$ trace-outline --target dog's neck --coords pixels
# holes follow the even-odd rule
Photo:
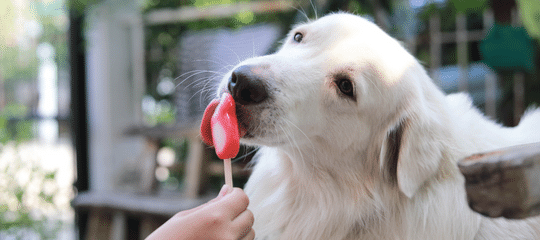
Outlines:
[[[264,147],[267,152],[263,155],[270,158],[260,159],[263,166],[259,166],[270,172],[279,179],[275,184],[281,185],[279,193],[261,192],[253,195],[253,206],[260,207],[264,206],[268,207],[268,200],[263,203],[258,201],[256,195],[261,194],[270,194],[265,199],[272,199],[271,195],[278,196],[280,204],[270,208],[280,216],[289,216],[291,219],[281,219],[286,226],[294,226],[309,219],[319,219],[321,226],[317,228],[318,233],[299,231],[297,227],[287,227],[282,234],[290,239],[317,239],[310,236],[328,236],[322,239],[356,239],[377,225],[380,220],[377,213],[386,212],[385,207],[396,203],[385,203],[379,202],[385,199],[399,199],[399,197],[384,197],[379,194],[398,194],[398,192],[387,189],[381,189],[384,185],[373,180],[381,178],[373,176],[373,172],[366,168],[367,149],[349,149],[345,151],[325,147],[323,152],[317,142],[313,142],[313,148],[297,148],[292,146],[288,147]],[[251,189],[256,189],[267,181],[274,181],[272,177],[266,176],[263,182],[253,179]],[[269,210],[258,209],[254,211],[265,212]],[[261,220],[261,222],[274,221],[274,220]],[[280,211],[289,213],[281,215]],[[337,232],[344,235],[336,236]]]
[[[368,200],[374,192],[379,192],[383,184],[380,182],[374,182],[375,179],[380,179],[376,157],[377,157],[380,151],[371,151],[367,148],[363,149],[351,147],[346,147],[340,146],[333,149],[331,144],[337,143],[329,143],[319,140],[313,140],[309,146],[297,147],[293,145],[275,148],[280,155],[279,159],[284,180],[292,183],[290,188],[290,193],[302,197],[309,197],[314,199],[318,199],[323,203],[328,204],[326,197],[341,195],[344,197],[338,199],[353,199],[356,201]],[[323,193],[326,196],[318,196],[317,194]],[[359,146],[365,146],[370,144],[363,144]],[[317,192],[312,190],[317,188]]]
[[[283,195],[279,194],[283,202],[281,206],[287,206],[285,212],[293,213],[291,219],[283,220],[287,222],[286,226],[295,226],[297,221],[302,222],[309,218],[321,220],[320,233],[298,231],[292,228],[285,228],[284,236],[295,236],[290,239],[315,239],[310,236],[327,236],[329,240],[336,236],[327,235],[326,231],[333,228],[333,232],[348,232],[352,226],[359,228],[355,223],[338,224],[330,226],[329,223],[342,223],[343,218],[349,219],[369,215],[361,211],[374,211],[374,208],[368,209],[350,208],[367,199],[370,191],[365,188],[367,182],[363,178],[364,174],[358,172],[363,172],[360,155],[364,155],[360,152],[348,151],[339,153],[332,151],[319,151],[323,148],[319,148],[314,142],[314,148],[303,148],[302,151],[295,147],[272,148],[279,156],[276,160],[279,166],[280,185],[284,186]],[[349,206],[346,208],[340,208],[324,209],[330,206]],[[351,201],[345,203],[344,200]],[[324,216],[319,215],[324,212]]]
[[[366,171],[367,153],[367,149],[348,147],[342,148],[332,147],[333,144],[340,144],[338,143],[330,143],[320,140],[314,140],[304,146],[289,145],[275,148],[284,156],[281,160],[290,170],[291,176],[300,175],[307,175],[312,177],[303,179],[326,181],[328,176],[336,179],[341,179],[349,177],[345,173],[350,172],[359,175]]]
[[[375,176],[382,173],[366,167],[366,163],[374,159],[366,159],[372,154],[366,149],[357,149],[338,153],[330,151],[323,153],[315,149],[302,151],[292,148],[272,148],[278,155],[277,159],[265,159],[279,161],[278,171],[272,174],[279,174],[279,182],[284,192],[280,192],[280,206],[285,207],[282,211],[290,213],[282,215],[291,217],[291,219],[283,219],[285,228],[282,236],[294,236],[289,239],[315,239],[309,236],[330,236],[322,239],[390,239],[389,236],[399,236],[401,230],[413,228],[414,223],[421,222],[425,215],[421,215],[398,211],[395,209],[412,209],[404,205],[416,205],[416,200],[407,198],[395,187],[382,182],[381,176]],[[315,229],[320,233],[314,233],[299,231],[294,222],[310,221],[308,219],[319,219],[322,225]],[[396,226],[402,224],[408,227],[389,229],[384,226]],[[347,234],[338,237],[327,233],[338,233]],[[254,202],[255,207],[263,204]],[[441,196],[437,196],[437,201],[441,201]],[[419,193],[421,199],[425,193]],[[449,214],[443,211],[442,215]]]

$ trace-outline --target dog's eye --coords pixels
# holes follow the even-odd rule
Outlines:
[[[298,32],[294,34],[293,40],[298,43],[299,43],[301,42],[303,38],[303,34]]]
[[[337,85],[341,92],[346,95],[352,97],[353,97],[354,91],[353,85],[351,81],[348,79],[344,78],[337,80]]]

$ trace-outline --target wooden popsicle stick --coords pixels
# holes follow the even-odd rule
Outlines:
[[[230,158],[222,160],[224,161],[224,169],[225,181],[226,185],[228,185],[232,188],[233,188],[232,173],[231,160]]]

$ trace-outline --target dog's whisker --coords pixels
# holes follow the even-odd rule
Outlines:
[[[303,156],[303,154],[300,148],[294,139],[293,136],[280,125],[278,125],[284,133],[284,134],[288,140],[289,139],[290,142],[293,146],[298,152],[303,163],[305,160]]]
[[[231,163],[234,163],[246,158],[246,157],[255,152],[259,150],[259,147],[255,148],[252,150],[239,157],[237,157],[231,161],[233,162]]]
[[[188,72],[184,74],[183,74],[175,79],[175,81],[176,81],[184,75],[188,73],[192,74],[190,75],[182,80],[182,81],[177,84],[176,84],[175,88],[177,88],[181,86],[185,81],[197,75],[205,73],[218,74],[223,74],[218,72],[206,70],[195,70]],[[195,80],[194,82],[196,82]]]
[[[220,47],[224,47],[228,49],[229,51],[235,55],[237,59],[237,63],[243,62],[242,61],[242,60],[238,54],[231,48],[228,46],[224,44],[219,44],[215,46]]]
[[[318,15],[317,10],[313,2],[313,0],[310,0],[310,3],[313,9],[315,16],[316,21],[318,19]]]
[[[206,72],[205,70],[193,70],[184,73],[179,76],[176,77],[173,81],[173,82],[177,82],[179,79],[183,79],[178,83],[176,84],[175,88],[177,88],[183,83],[190,78],[196,75]],[[189,76],[184,78],[185,75],[190,75],[188,74],[193,74]]]
[[[202,90],[196,92],[201,94],[200,100],[200,104],[202,107],[203,103],[203,99],[209,99],[207,95],[205,96],[201,95],[205,92],[209,93],[212,91],[209,91],[215,87],[212,83],[220,84],[219,83],[219,81],[212,81],[212,77],[217,79],[220,75],[224,75],[231,70],[234,66],[232,65],[226,65],[215,71],[207,71],[212,73],[214,74],[202,79],[204,80],[204,84],[202,88],[203,90]],[[204,89],[206,89],[209,85],[211,86],[207,89],[209,90],[204,90]],[[197,81],[201,83],[201,80]],[[215,97],[211,97],[213,98],[209,98],[212,99]]]
[[[209,95],[215,87],[216,86],[211,85],[212,81],[206,81],[206,82],[203,86],[199,92],[200,92],[200,102],[201,106],[203,103],[203,99],[205,100],[209,100]],[[210,98],[213,99],[214,97]]]
[[[300,5],[300,8],[302,8],[301,10],[296,7],[293,6],[293,8],[302,14],[306,19],[306,21],[309,21],[309,17],[308,16],[305,12],[304,10]]]
[[[199,69],[189,71],[182,74],[174,79],[174,81],[178,81],[177,80],[182,78],[186,75],[192,74],[189,76],[184,78],[181,82],[177,84],[177,86],[181,84],[186,80],[196,75],[204,73],[211,73],[224,74],[224,73],[220,71],[224,69],[232,68],[232,65],[229,64],[222,67],[216,71],[208,70],[197,70]],[[215,61],[209,60],[193,60],[196,61],[206,61],[213,62]],[[218,64],[217,62],[214,63]]]
[[[204,82],[210,82],[209,80],[215,77],[216,76],[211,76],[204,78],[200,79],[200,82],[193,83],[189,84],[191,85],[195,84],[195,88],[196,87],[202,84],[207,84]],[[200,92],[204,91],[204,87],[202,87],[194,93],[188,100],[188,102]],[[188,87],[187,85],[186,87]]]
[[[196,88],[201,88],[195,92],[191,97],[190,99],[193,97],[202,90],[204,90],[204,86],[211,82],[214,82],[210,80],[215,78],[217,74],[213,74],[213,75],[201,78],[198,79],[185,86],[184,85],[184,89],[189,88],[187,87],[193,86]],[[202,88],[201,86],[202,84]]]
[[[182,78],[186,75],[197,73],[195,74],[210,72],[213,72],[209,70],[205,70],[195,69],[196,70],[192,70],[184,73],[178,76],[174,79],[176,81],[181,78]],[[190,78],[191,77],[187,77],[183,80]]]
[[[198,79],[198,81],[195,81],[191,83],[184,87],[184,89],[192,86],[197,87],[201,85],[202,84],[207,81],[211,81],[215,76],[209,76],[207,77],[206,77]]]
[[[208,71],[209,73],[213,73],[213,75],[211,76],[224,75],[228,72],[234,68],[234,65],[228,64],[230,65],[226,65],[214,71]]]
[[[198,91],[194,93],[192,97],[193,97],[198,94],[200,94],[200,100],[199,98],[200,104],[200,106],[203,106],[203,100],[205,100],[209,101],[217,97],[215,96],[210,96],[210,94],[214,92],[213,90],[215,89],[214,86],[206,86],[207,83],[212,81],[206,81],[205,86],[201,87]]]
[[[297,142],[296,139],[293,138],[292,133],[289,133],[291,140],[292,138],[292,143],[293,143],[296,149],[300,155],[300,157],[302,164],[306,164],[305,158],[304,157],[303,152]]]
[[[219,58],[214,57],[214,59],[219,60],[219,62],[211,60],[203,60],[201,61],[206,61],[214,63],[218,65],[223,65],[231,66],[231,63],[230,65],[229,61]],[[224,44],[217,44],[216,47],[223,47],[230,51],[232,53],[237,57],[237,63],[241,62],[242,61],[237,53],[231,48],[228,45]]]
[[[217,65],[229,64],[226,61],[216,58],[216,60],[206,59],[207,60],[203,59],[198,59],[192,61],[194,62],[204,62],[213,63]],[[218,60],[220,61],[215,61]]]
[[[191,99],[197,95],[199,93],[203,91],[202,87],[201,89],[195,92],[188,100],[188,102],[192,100]],[[200,100],[200,106],[202,107],[203,105],[202,100]]]
[[[212,101],[211,100],[216,98],[218,96],[214,95],[215,93],[215,89],[213,86],[209,86],[205,88],[203,88],[203,92],[202,90],[201,94],[205,94],[204,99],[208,101]]]
[[[217,71],[207,72],[212,74],[209,74],[211,75],[201,78],[200,78],[185,86],[185,88],[192,86],[194,84],[201,84],[205,83],[201,81],[203,81],[212,80],[210,79],[216,78],[221,75],[223,75],[223,73]]]
[[[314,147],[313,143],[309,137],[295,124],[291,121],[285,118],[283,120],[289,125],[291,125],[300,131],[300,133],[302,133],[306,138],[310,144],[312,149],[315,150],[315,145]]]
[[[235,65],[231,64],[227,64],[223,66],[222,67],[215,71],[213,72],[218,72],[224,74],[227,72],[228,72],[233,69]],[[223,73],[222,70],[225,70]]]

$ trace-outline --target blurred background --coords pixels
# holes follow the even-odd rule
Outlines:
[[[507,126],[516,125],[528,105],[540,102],[539,58],[537,54],[540,40],[540,0],[314,0],[308,1],[184,0],[5,0],[0,2],[0,239],[143,239],[176,212],[197,206],[213,197],[224,183],[222,163],[212,150],[201,142],[198,128],[204,108],[214,96],[213,90],[220,77],[243,59],[274,52],[292,25],[339,10],[355,13],[371,20],[397,39],[422,62],[435,82],[446,92],[466,91],[470,93],[476,105],[489,116]],[[233,164],[234,185],[242,187],[249,175],[245,167],[257,149],[243,148]]]

